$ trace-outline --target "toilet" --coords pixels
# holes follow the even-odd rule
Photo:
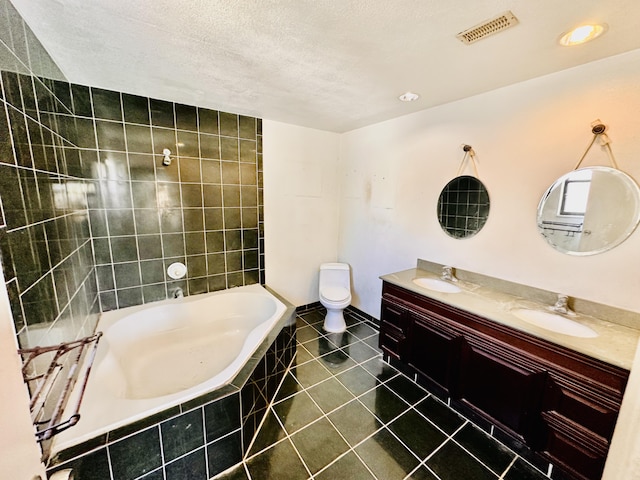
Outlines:
[[[351,303],[350,280],[350,270],[348,264],[340,263],[325,263],[320,265],[319,286],[319,291],[320,303],[328,310],[323,325],[325,331],[337,333],[345,331],[346,327],[343,311]]]

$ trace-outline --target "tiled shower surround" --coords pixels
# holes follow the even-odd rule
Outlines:
[[[99,312],[164,299],[180,288],[186,294],[197,294],[264,281],[262,205],[262,140],[260,119],[69,83],[8,0],[0,0],[0,254],[17,335],[21,346],[50,345],[92,334]],[[206,478],[240,460],[295,352],[295,329],[285,326],[264,356],[253,357],[244,371],[246,375],[227,387],[85,444],[66,459],[76,468],[76,478],[132,478],[151,472],[146,478],[168,478]],[[187,278],[175,282],[165,274],[168,264],[177,261],[187,264]],[[170,149],[170,165],[163,165],[163,149]],[[183,435],[191,425],[203,435]],[[89,453],[77,457],[82,449]]]
[[[296,330],[295,321],[281,329],[266,351],[257,352],[233,383],[204,396],[162,412],[139,422],[108,433],[62,453],[52,460],[48,473],[72,467],[75,480],[183,480],[206,480],[240,462],[247,452],[251,441],[294,357],[296,349]]]
[[[0,0],[0,69],[18,73],[29,74],[57,80],[66,80],[64,75],[9,0]]]
[[[63,134],[55,112],[64,108],[51,92],[54,82],[42,83],[31,76],[2,72],[1,78],[0,143],[0,194],[5,225],[1,231],[0,251],[15,324],[21,345],[50,344],[87,335],[92,332],[99,307],[85,193],[90,187],[86,168],[89,163],[89,152],[85,154],[71,144]]]
[[[2,108],[0,115],[0,191],[5,222],[0,248],[17,331],[22,346],[53,343],[91,334],[97,312],[165,299],[179,288],[190,295],[264,281],[262,230],[261,123],[259,119],[2,71]],[[165,274],[169,264],[177,261],[187,264],[187,278],[175,282]],[[163,149],[171,150],[169,166],[163,165]]]

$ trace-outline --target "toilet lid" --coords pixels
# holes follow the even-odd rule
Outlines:
[[[321,294],[324,298],[330,301],[337,302],[343,301],[349,296],[350,292],[346,288],[340,287],[327,287],[322,289]]]

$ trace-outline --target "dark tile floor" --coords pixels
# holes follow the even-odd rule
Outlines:
[[[326,480],[407,479],[446,480],[540,480],[548,478],[521,458],[383,361],[377,346],[377,332],[371,325],[356,315],[347,313],[348,331],[343,334],[330,334],[322,330],[323,310],[314,310],[297,316],[297,365],[287,375],[244,462],[215,478],[227,480],[297,480],[309,479]]]

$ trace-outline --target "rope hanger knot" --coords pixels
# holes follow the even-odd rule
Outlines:
[[[593,137],[587,148],[574,168],[574,171],[578,169],[597,139],[600,141],[600,145],[606,148],[612,168],[619,170],[610,145],[610,140],[606,133],[606,126],[598,119],[591,123]]]
[[[479,179],[479,176],[475,157],[475,153],[471,145],[463,144],[462,147],[463,151],[465,152],[456,176],[460,176],[465,166],[470,160],[472,164],[476,179]]]

